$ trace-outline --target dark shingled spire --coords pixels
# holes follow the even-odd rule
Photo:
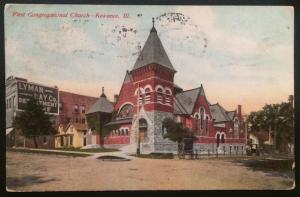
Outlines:
[[[112,113],[114,108],[112,103],[108,100],[104,92],[104,87],[102,87],[102,93],[100,97],[90,108],[86,113],[86,114],[90,114],[98,112],[111,113]]]
[[[152,18],[153,26],[148,37],[144,46],[132,70],[135,70],[142,67],[152,63],[156,63],[169,69],[173,71],[175,71],[171,63],[157,34],[157,32],[154,26],[154,17],[153,20]]]

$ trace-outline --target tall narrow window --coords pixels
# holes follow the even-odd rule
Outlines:
[[[14,97],[13,95],[12,100],[12,107],[14,108],[15,95]]]
[[[220,139],[220,134],[217,134],[216,139],[217,147],[219,147]]]
[[[163,90],[160,88],[158,88],[157,91],[157,102],[159,103],[163,103]]]
[[[73,136],[72,135],[68,136],[70,137],[70,145],[73,145]]]
[[[200,110],[200,127],[202,131],[203,127],[203,124],[204,120],[203,122],[204,116],[203,118],[204,114],[204,110],[202,107]]]
[[[85,111],[85,106],[83,104],[81,107],[81,113],[83,113],[84,115]]]
[[[167,104],[171,104],[171,92],[168,90],[166,90],[165,93],[166,93],[165,96],[165,103]]]
[[[60,137],[61,147],[64,146],[64,141],[63,136]]]
[[[76,103],[74,106],[74,112],[77,113],[78,113],[78,105]]]
[[[198,135],[201,133],[199,133],[200,129],[199,130],[200,127],[199,123],[200,125],[199,116],[198,114],[196,115],[195,116],[195,130]]]
[[[239,122],[237,118],[235,118],[234,121],[234,137],[237,138],[238,138],[238,137],[239,133],[238,135],[239,126]]]
[[[224,132],[221,136],[221,143],[225,143],[225,135]]]
[[[208,116],[206,116],[205,123],[205,134],[209,133],[208,132]]]
[[[150,88],[146,88],[145,91],[145,103],[149,103],[151,100],[151,92]]]
[[[59,102],[59,110],[62,111],[63,109],[63,103],[61,102]]]
[[[139,104],[144,104],[145,103],[145,99],[143,94],[141,90],[139,93]]]

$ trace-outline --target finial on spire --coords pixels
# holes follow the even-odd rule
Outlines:
[[[152,18],[153,28],[154,26],[154,22],[155,24],[154,18],[153,16]]]
[[[106,97],[105,93],[104,92],[104,87],[102,87],[102,93],[100,97]]]
[[[152,17],[152,21],[153,25],[152,30],[151,28],[150,32],[158,33],[157,32],[154,26],[155,21],[154,17]]]

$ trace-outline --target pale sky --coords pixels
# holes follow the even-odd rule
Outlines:
[[[60,90],[68,91],[85,95],[98,97],[101,93],[101,87],[105,86],[105,92],[109,99],[113,101],[113,95],[119,93],[126,71],[132,69],[137,57],[138,45],[143,46],[149,34],[152,24],[152,17],[156,18],[155,27],[167,53],[174,67],[177,71],[174,82],[185,90],[199,87],[202,83],[208,100],[212,104],[218,102],[227,110],[234,110],[238,104],[242,105],[243,113],[248,113],[259,109],[267,103],[278,103],[287,100],[289,94],[294,94],[294,47],[294,8],[286,6],[153,6],[53,5],[8,5],[5,10],[5,59],[6,77],[12,75],[25,78],[32,82],[39,83],[51,86],[57,85]],[[31,13],[68,13],[68,17],[30,17]],[[120,18],[95,18],[96,13],[101,14],[118,14]],[[73,18],[69,15],[76,13],[90,13],[90,18]],[[130,18],[123,18],[123,13],[128,13]],[[24,12],[24,16],[19,15]]]

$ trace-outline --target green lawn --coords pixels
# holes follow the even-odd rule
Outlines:
[[[118,149],[106,148],[97,148],[83,149],[71,147],[67,147],[69,148],[56,148],[55,150],[71,151],[82,152],[98,153],[105,152],[114,152],[119,151]]]

